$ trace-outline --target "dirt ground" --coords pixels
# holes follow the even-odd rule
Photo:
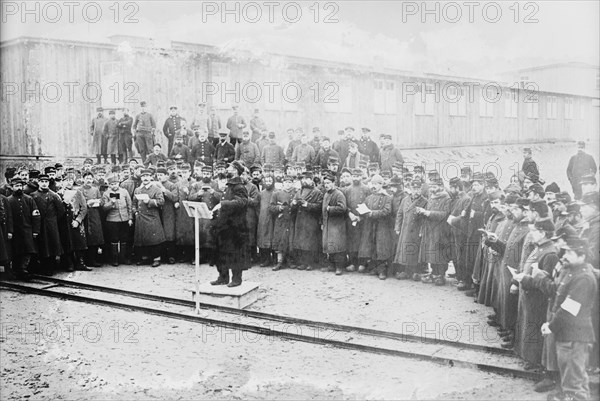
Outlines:
[[[0,295],[2,330],[0,350],[2,376],[0,399],[87,399],[91,400],[134,399],[469,399],[543,400],[546,396],[532,392],[530,382],[467,369],[338,349],[216,329],[202,325],[113,309],[3,291]]]

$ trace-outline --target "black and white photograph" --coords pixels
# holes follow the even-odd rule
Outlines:
[[[399,0],[194,1],[190,0],[0,0],[0,400],[479,400],[584,401],[600,399],[600,198],[598,186],[600,154],[600,2],[596,0],[409,1]]]

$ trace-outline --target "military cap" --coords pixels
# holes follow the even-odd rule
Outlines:
[[[7,180],[10,180],[16,173],[16,168],[12,167],[8,167],[7,169],[6,167],[5,173],[4,175]]]
[[[370,170],[379,169],[379,163],[373,162],[375,163],[369,163],[368,165],[368,169]]]
[[[305,171],[302,175],[303,178],[312,179],[314,178],[314,175],[312,171]]]
[[[387,178],[387,179],[391,178],[392,175],[390,171],[382,171],[380,175],[385,179]]]
[[[510,184],[503,190],[507,193],[511,193],[520,194],[522,189],[521,188],[520,186],[514,183]]]
[[[290,175],[287,174],[283,176],[282,181],[282,182],[287,181],[293,181],[294,179],[294,177]]]
[[[413,172],[424,172],[424,170],[423,166],[419,165],[415,165],[413,168]]]
[[[297,162],[294,164],[294,168],[298,169],[302,169],[302,170],[306,169],[306,163],[304,162]]]
[[[531,151],[533,150],[529,147],[525,147],[524,149],[523,147],[523,151],[529,153],[533,152]]]
[[[189,163],[184,163],[180,166],[180,170],[188,171],[191,170],[191,167]]]
[[[272,172],[273,170],[273,165],[270,163],[266,163],[265,165],[264,163],[263,169],[266,173],[268,171]]]
[[[327,141],[330,142],[330,138],[326,136],[322,136],[324,137],[321,137],[321,142]]]
[[[113,165],[112,167],[111,165],[111,172],[114,173],[120,173],[121,171],[121,166],[117,165]]]
[[[139,164],[138,160],[135,158],[130,158],[128,162],[130,163],[132,162],[136,162],[134,163]]]
[[[391,178],[389,185],[392,186],[397,187],[401,187],[403,184],[403,180],[400,178],[396,176],[395,176]]]
[[[51,166],[49,166],[44,168],[44,174],[56,173],[56,171],[55,167]]]
[[[545,195],[545,192],[543,188],[539,183],[534,183],[536,184],[532,184],[527,192],[530,193],[532,192],[537,194],[542,197],[546,196]]]
[[[340,172],[340,174],[345,173],[352,174],[352,170],[351,169],[347,167],[343,167]],[[362,171],[361,174],[362,176]]]
[[[36,169],[31,169],[33,170],[29,170],[29,176],[31,179],[35,179],[39,177],[40,173],[40,171]]]
[[[431,170],[427,172],[427,176],[430,177],[439,177],[440,175],[438,171],[436,170]]]
[[[202,166],[201,171],[201,172],[206,173],[212,173],[213,171],[212,167],[208,165],[204,165],[206,166]]]
[[[349,141],[348,146],[353,148],[358,147],[358,143],[354,141]]]
[[[577,146],[581,147],[585,147],[586,144],[585,141],[578,141],[577,144]]]
[[[403,164],[403,163],[397,161],[393,163],[392,168],[395,169],[404,169]]]
[[[414,176],[414,174],[410,172],[405,172],[407,173],[403,173],[403,178],[406,179],[412,179]]]
[[[520,197],[516,200],[515,204],[521,208],[524,209],[530,206],[530,200],[526,198]]]
[[[345,128],[344,131],[353,131],[354,133],[355,129],[353,127],[349,126]]]
[[[472,169],[468,166],[466,166],[461,168],[461,173],[471,173],[472,171]]]
[[[273,166],[273,171],[276,172],[283,172],[284,168],[284,166],[278,163]]]
[[[549,209],[548,206],[544,200],[540,200],[536,201],[530,202],[529,207],[531,211],[533,211],[537,212],[540,217],[547,217]]]
[[[499,186],[499,183],[497,179],[495,178],[490,178],[485,180],[485,186],[488,187],[492,187],[494,188]]]
[[[50,179],[50,177],[46,174],[41,174],[38,176],[38,180],[41,181],[49,181]]]
[[[276,136],[275,132],[271,132],[273,131],[269,132],[268,137],[271,138],[275,138]]]
[[[141,101],[140,104],[141,107],[143,107],[147,106],[147,102],[145,101]]]
[[[228,132],[224,130],[220,130],[218,134],[220,135],[218,136],[225,137],[229,134]]]
[[[390,134],[383,134],[379,137],[381,137],[381,139],[385,139],[392,140],[392,135]]]
[[[92,176],[92,177],[94,176],[93,172],[88,170],[88,171],[83,172],[82,177],[83,178],[84,178],[88,176]]]
[[[355,168],[350,171],[351,174],[354,175],[362,176],[363,172],[361,169]],[[346,170],[345,168],[344,170]]]
[[[337,181],[336,180],[336,178],[334,174],[330,171],[327,171],[323,173],[322,179],[323,181],[327,180],[333,182]]]
[[[169,110],[176,110],[179,108],[175,105],[173,105],[169,107]]]
[[[94,163],[93,159],[89,158],[86,158],[83,163],[84,165],[87,164],[94,164]]]
[[[11,179],[11,184],[14,185],[19,184],[26,185],[26,182],[20,178],[19,177],[15,177]]]
[[[510,193],[506,196],[505,200],[505,204],[510,205],[515,204],[517,200],[520,197],[515,193]]]
[[[338,130],[338,135],[344,135],[345,131],[343,130]]]
[[[240,107],[237,105],[232,105],[232,109],[234,110],[236,110]]]
[[[455,187],[459,185],[462,185],[462,182],[460,178],[458,177],[454,177],[450,179],[449,184],[450,187]]]
[[[597,183],[596,179],[594,174],[589,174],[582,176],[579,183],[582,185],[587,184],[592,184],[592,185]]]
[[[550,219],[543,219],[535,222],[534,227],[538,230],[542,231],[553,232],[555,231],[555,227],[553,223]]]
[[[159,174],[166,174],[164,175],[168,174],[167,169],[163,167],[160,167],[156,169],[156,173]]]
[[[581,205],[595,205],[597,209],[598,208],[600,201],[600,196],[598,191],[593,191],[587,193],[583,195],[581,199],[578,203]]]
[[[546,193],[550,192],[555,193],[559,193],[560,191],[560,187],[555,183],[557,182],[552,182],[552,183],[547,186],[546,185],[545,191]]]
[[[260,164],[253,164],[250,168],[250,172],[258,171],[262,171],[262,168]]]
[[[577,237],[567,237],[565,241],[567,243],[561,247],[564,249],[574,251],[580,253],[585,253],[587,249],[588,251],[589,246],[589,242],[585,239]]]
[[[428,179],[428,183],[429,185],[444,186],[444,183],[442,179],[434,176],[435,177],[431,177]]]
[[[63,168],[63,164],[61,163],[55,163],[54,168],[57,169]]]
[[[384,182],[383,178],[378,174],[376,174],[371,177],[370,182],[373,184],[383,184]]]
[[[578,237],[578,233],[577,232],[571,225],[567,224],[556,230],[555,235],[551,238],[554,242],[560,238],[564,238],[565,240],[570,237]]]
[[[176,140],[180,139],[184,139],[183,138],[182,134],[178,132],[178,133],[175,134],[174,139]]]
[[[358,164],[359,168],[364,168],[365,170],[368,166],[368,162],[365,160],[359,160]]]
[[[479,182],[483,184],[485,182],[485,178],[483,174],[481,173],[474,173],[472,178],[472,182]]]
[[[109,115],[115,115],[116,114],[115,110],[110,110],[109,113]]]
[[[103,172],[106,173],[106,171],[105,167],[100,165],[96,165],[96,166],[92,168],[93,171],[97,173]]]
[[[117,175],[115,174],[111,174],[107,176],[107,180],[108,184],[117,183],[119,182],[119,179]]]
[[[169,159],[165,164],[165,165],[167,169],[176,167],[177,166],[177,162],[175,160]]]
[[[328,159],[328,164],[339,164],[339,158],[335,156],[330,156]]]

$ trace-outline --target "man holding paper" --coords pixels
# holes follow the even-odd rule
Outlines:
[[[134,191],[133,207],[136,219],[135,223],[134,246],[139,250],[135,252],[140,256],[137,264],[142,264],[144,260],[152,259],[152,267],[159,267],[161,258],[161,245],[166,241],[160,216],[160,209],[164,204],[164,197],[160,188],[152,183],[152,176],[150,170],[146,169],[141,172],[142,185]]]
[[[585,261],[589,244],[586,240],[573,237],[568,237],[564,246],[563,267],[553,308],[553,318],[541,326],[542,335],[554,334],[556,342],[557,359],[561,377],[561,387],[565,397],[561,399],[557,393],[554,399],[590,400],[589,379],[586,371],[587,363],[593,344],[596,340],[592,323],[592,308],[597,299],[597,282],[592,270],[592,266]]]

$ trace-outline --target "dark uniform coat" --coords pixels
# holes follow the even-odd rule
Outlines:
[[[235,158],[235,149],[233,145],[226,141],[224,142],[220,142],[216,145],[214,153],[214,162],[223,162],[228,163],[232,162]]]
[[[180,206],[176,210],[176,221],[175,225],[176,231],[176,244],[183,246],[191,246],[195,245],[194,218],[189,216],[188,215],[182,202],[187,200],[194,201],[198,201],[197,196],[193,195],[192,184],[186,180],[180,179],[176,185],[177,197],[179,200]],[[204,222],[204,219],[199,221]]]
[[[270,213],[269,208],[271,200],[275,192],[273,188],[269,189],[263,189],[259,195],[259,217],[257,231],[257,245],[259,248],[272,249],[274,226],[274,216]]]
[[[316,254],[320,253],[322,245],[321,220],[321,213],[323,198],[323,194],[313,186],[305,187],[296,193],[294,198],[298,202],[292,207],[295,211],[294,237],[294,242],[293,249],[312,252]],[[307,201],[307,207],[301,205],[301,201]]]
[[[91,122],[89,129],[90,133],[93,137],[92,148],[92,153],[98,155],[103,154],[107,149],[103,149],[104,133],[104,126],[107,120],[105,117],[95,117]]]
[[[61,243],[58,221],[63,218],[65,213],[65,209],[61,198],[54,192],[50,190],[38,190],[31,195],[35,201],[39,210],[41,219],[41,225],[40,234],[38,237],[38,253],[40,258],[47,258],[62,255],[63,251]]]
[[[175,203],[179,202],[177,184],[178,179],[174,180],[168,179],[163,185],[166,190],[163,190],[164,202],[161,212],[161,218],[166,241],[175,241],[176,237],[176,214]]]
[[[340,190],[334,188],[324,193],[322,209],[322,219],[323,229],[322,237],[323,253],[330,254],[343,253],[347,252],[346,223],[347,208],[345,196]]]
[[[239,176],[229,180],[221,202],[222,205],[219,211],[215,227],[218,254],[220,266],[234,270],[241,270],[246,268],[249,264],[249,256],[247,252],[248,233],[245,216],[246,216],[248,201],[248,194],[243,182]]]
[[[380,163],[380,152],[378,147],[376,143],[369,138],[362,138],[357,141],[358,146],[358,150],[360,154],[367,155],[371,163]]]
[[[0,193],[0,265],[5,265],[9,261],[11,257],[10,250],[10,243],[8,239],[7,234],[13,232],[12,212],[8,202],[8,198]]]
[[[134,242],[134,246],[152,246],[161,244],[166,241],[160,215],[160,209],[164,204],[164,197],[162,191],[154,184],[151,182],[147,188],[143,185],[137,188],[134,193],[133,206],[136,216]],[[137,199],[137,194],[147,194],[151,200],[147,204]]]
[[[353,184],[342,189],[340,189],[344,195],[346,200],[346,204],[348,211],[359,217],[360,215],[356,209],[359,204],[364,203],[367,197],[370,193],[370,189],[361,182],[360,184],[356,185]],[[361,218],[354,226],[348,217],[346,220],[346,233],[348,241],[348,249],[349,253],[357,253],[359,249],[364,228],[365,221]]]
[[[518,314],[516,328],[515,326],[514,347],[515,353],[528,362],[535,364],[540,364],[542,355],[543,345],[543,337],[541,333],[541,326],[546,320],[547,298],[538,288],[524,288],[527,286],[519,286]],[[533,263],[537,263],[540,270],[544,270],[547,274],[551,274],[558,261],[556,249],[552,241],[548,239],[544,239],[540,244],[536,244],[535,248],[526,260],[523,272],[528,275],[531,275]]]
[[[295,195],[295,191],[293,187],[288,191],[281,190],[276,192],[271,199],[269,210],[272,215],[274,220],[273,243],[272,250],[279,252],[287,252],[290,248],[293,237],[293,220],[291,202]]]
[[[248,231],[248,239],[249,245],[255,247],[257,242],[256,237],[258,221],[259,196],[259,192],[257,187],[251,182],[249,182],[245,185],[248,193],[248,204],[246,216]]]
[[[84,222],[86,229],[86,238],[88,247],[95,246],[100,246],[104,244],[103,230],[102,221],[100,213],[101,207],[101,202],[99,202],[97,207],[92,207],[88,206],[87,217]],[[83,185],[80,190],[86,201],[86,203],[91,200],[101,200],[102,196],[99,188],[95,186],[87,186]]]
[[[401,204],[396,217],[395,230],[400,232],[394,263],[409,266],[416,266],[419,262],[419,252],[421,240],[420,235],[421,227],[424,221],[423,215],[416,214],[416,207],[426,208],[427,200],[420,194],[415,198],[409,196],[405,197]]]
[[[488,306],[492,306],[492,300],[495,295],[494,292],[497,291],[496,276],[502,260],[502,256],[492,248],[488,246],[485,241],[483,252],[485,252],[483,259],[484,265],[481,276],[477,302]],[[494,232],[501,241],[507,241],[510,234],[514,226],[513,220],[507,218],[503,213],[499,213],[492,219],[493,223],[489,226],[493,227],[495,224]]]
[[[41,217],[36,203],[30,195],[23,194],[17,197],[14,193],[8,199],[13,220],[12,254],[17,256],[25,254],[33,254],[37,253],[37,249],[36,242],[33,237],[33,234],[39,234],[41,227]]]
[[[403,158],[399,149],[395,148],[393,144],[387,146],[382,148],[380,153],[381,161],[381,171],[392,171],[392,165],[398,162],[403,163],[404,162]]]
[[[76,190],[75,195],[69,203],[63,202],[65,209],[65,213],[64,218],[59,220],[59,224],[61,241],[62,246],[65,253],[76,251],[82,251],[87,249],[86,231],[84,221],[87,216],[88,210],[85,198],[80,190]],[[78,222],[78,226],[75,228],[71,227],[74,220]]]
[[[107,147],[106,154],[115,154],[115,155],[119,153],[119,142],[118,123],[119,121],[115,118],[109,118],[106,122],[103,129],[103,134],[106,139],[107,137]]]
[[[451,211],[451,199],[447,192],[443,191],[436,194],[432,194],[425,209],[430,212],[429,216],[423,216],[424,220],[421,229],[421,240],[419,261],[423,263],[440,264],[447,264],[452,258],[452,241],[450,227],[447,221]]]
[[[392,256],[393,244],[390,234],[391,227],[393,227],[393,223],[389,218],[392,207],[392,198],[386,193],[380,192],[369,195],[366,199],[364,204],[373,212],[368,215],[364,215],[365,221],[359,248],[359,257],[375,261],[386,261]]]
[[[389,227],[390,229],[390,236],[393,240],[391,245],[393,246],[391,255],[390,260],[392,263],[396,253],[399,238],[399,234],[396,234],[395,227],[396,217],[401,204],[404,198],[405,198],[409,195],[404,191],[398,191],[392,195],[392,210],[390,215],[388,218],[390,221]]]

